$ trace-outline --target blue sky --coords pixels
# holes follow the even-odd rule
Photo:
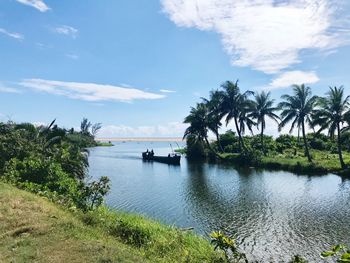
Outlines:
[[[207,96],[210,90],[218,88],[223,81],[240,79],[241,89],[261,90],[269,89],[276,100],[284,93],[289,93],[291,83],[306,83],[312,87],[315,94],[324,95],[329,85],[343,85],[350,95],[349,63],[350,59],[350,1],[318,0],[247,0],[243,1],[223,0],[110,0],[103,1],[91,0],[2,0],[0,6],[0,119],[5,122],[9,119],[18,122],[48,123],[56,117],[58,123],[66,127],[78,127],[81,119],[86,116],[93,122],[102,122],[104,127],[99,136],[181,136],[185,127],[182,123],[190,108],[202,96]],[[268,133],[275,134],[275,127],[271,123]]]

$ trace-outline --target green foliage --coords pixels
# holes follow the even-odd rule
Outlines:
[[[245,254],[241,252],[239,252],[238,248],[234,239],[230,238],[220,231],[215,231],[210,234],[211,240],[211,244],[214,245],[214,250],[220,249],[221,250],[225,253],[225,258],[226,256],[227,261],[236,263],[241,262],[245,262],[247,263],[248,261]]]
[[[200,159],[205,158],[206,154],[205,153],[205,149],[203,141],[199,140],[194,136],[187,136],[186,142],[186,146],[187,152],[186,151],[187,157],[187,158],[192,159]]]
[[[262,159],[263,155],[261,151],[254,149],[254,148],[249,146],[244,149],[242,153],[239,154],[238,160],[239,164],[244,165],[259,165],[262,161]]]
[[[43,126],[37,127],[28,123],[17,124],[13,123],[0,123],[0,179],[11,183],[25,189],[45,196],[55,201],[80,208],[87,209],[93,209],[102,204],[103,197],[109,189],[109,183],[108,178],[104,177],[96,182],[87,183],[86,180],[88,164],[87,152],[84,147],[91,145],[91,134],[77,133],[72,130],[68,131],[57,126],[53,120],[49,126]]]
[[[110,189],[110,181],[108,177],[104,176],[97,181],[93,181],[85,185],[84,186],[81,191],[82,192],[81,196],[82,206],[84,206],[85,210],[92,210],[97,207],[101,205],[103,203],[104,197],[109,191]]]
[[[332,257],[337,257],[337,261],[335,262],[342,263],[349,263],[350,261],[350,250],[348,250],[346,246],[337,244],[339,245],[334,246],[329,250],[328,251],[324,251],[321,253],[321,257],[323,258]]]
[[[269,92],[254,93],[250,91],[242,92],[237,82],[226,81],[221,85],[221,89],[211,91],[209,100],[202,98],[202,102],[191,108],[190,114],[185,118],[184,122],[189,124],[183,137],[191,136],[206,144],[203,150],[190,152],[190,158],[196,158],[233,159],[244,165],[255,165],[261,163],[259,151],[267,158],[271,158],[277,155],[283,155],[288,159],[295,159],[301,157],[300,153],[305,156],[310,164],[304,165],[302,160],[292,164],[286,164],[287,160],[282,163],[263,161],[270,168],[287,168],[292,171],[337,172],[341,170],[343,174],[348,174],[350,169],[347,162],[347,155],[350,151],[350,96],[346,96],[343,87],[331,87],[324,97],[312,96],[311,88],[304,85],[293,85],[293,95],[285,94],[281,96],[282,100],[276,108]],[[278,131],[290,124],[290,133],[297,129],[298,137],[289,135],[281,135],[275,140],[271,137],[263,135],[266,127],[266,117],[278,123]],[[321,165],[315,159],[315,151],[323,151],[327,157],[338,154],[339,167],[334,169],[333,163],[327,161],[327,165]],[[227,125],[232,121],[235,128],[235,133],[230,130],[220,136],[219,131],[224,119]],[[259,132],[259,136],[244,136],[247,128],[253,134],[254,126]],[[208,143],[208,135],[209,130],[216,136],[216,142]],[[306,135],[307,125],[314,130],[313,134]],[[254,100],[250,100],[250,95],[254,95]],[[320,133],[327,130],[327,135]]]
[[[138,247],[145,246],[150,241],[151,235],[149,230],[133,224],[131,222],[124,220],[120,220],[114,224],[110,229],[110,234],[111,234],[118,237],[124,242],[131,245]]]
[[[294,255],[289,263],[308,263],[308,261],[303,258],[299,255],[295,255],[295,257]]]
[[[235,133],[231,130],[229,130],[222,134],[220,135],[220,139],[222,147],[223,147],[224,151],[230,153],[239,152],[239,140]]]

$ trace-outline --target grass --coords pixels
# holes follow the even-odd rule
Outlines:
[[[260,168],[277,169],[285,170],[301,174],[323,174],[330,173],[345,174],[343,175],[349,174],[349,170],[342,170],[340,166],[338,155],[323,151],[311,150],[311,154],[313,159],[313,163],[309,163],[303,152],[299,151],[295,152],[287,151],[283,154],[279,154],[263,156],[261,162],[262,163],[255,165]],[[224,162],[228,162],[237,163],[238,158],[239,154],[233,154],[226,153],[221,155]],[[343,157],[346,164],[350,165],[350,154],[346,152],[343,152]]]
[[[110,142],[105,142],[97,141],[96,144],[96,146],[108,147],[113,146],[113,143],[109,141]]]
[[[104,207],[92,212],[84,213],[77,211],[71,212],[43,198],[0,182],[0,262],[116,262],[219,262],[221,255],[214,252],[208,241],[187,231],[182,231],[173,227],[166,226],[139,216],[113,212]]]
[[[177,153],[182,154],[186,154],[186,148],[180,148],[173,150]]]

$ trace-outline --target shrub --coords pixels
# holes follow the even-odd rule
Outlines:
[[[145,246],[149,241],[151,237],[150,231],[146,228],[142,228],[142,227],[135,224],[133,224],[129,221],[119,220],[115,225],[110,227],[110,234],[111,234],[118,237],[124,242],[131,245],[138,247]]]
[[[186,142],[187,154],[187,158],[192,159],[202,159],[206,157],[204,143],[191,136],[188,136]]]

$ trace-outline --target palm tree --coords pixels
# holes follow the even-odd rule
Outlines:
[[[210,145],[208,138],[208,122],[209,116],[208,118],[209,113],[208,108],[205,103],[197,103],[196,107],[191,107],[191,110],[189,115],[185,118],[184,123],[190,124],[190,125],[185,131],[183,138],[186,138],[191,136],[193,137],[198,141],[205,141],[209,149],[216,154],[215,152]]]
[[[350,96],[345,97],[344,93],[344,89],[342,86],[338,88],[336,87],[330,87],[324,98],[319,98],[317,103],[319,107],[313,116],[313,124],[320,126],[319,132],[323,130],[328,129],[330,137],[334,138],[335,133],[337,133],[337,138],[338,152],[340,164],[342,169],[344,169],[345,165],[342,154],[341,143],[341,125],[346,119],[346,114],[349,110],[349,102]]]
[[[288,123],[292,121],[291,128],[289,132],[291,133],[296,125],[297,128],[301,127],[304,144],[305,150],[305,154],[309,162],[313,162],[312,161],[309,151],[305,130],[305,123],[312,124],[311,117],[317,98],[317,96],[312,96],[310,87],[306,87],[303,83],[302,85],[293,85],[293,89],[294,95],[282,95],[283,101],[278,104],[278,108],[282,110],[281,114],[282,120],[279,126],[279,131]]]
[[[265,152],[264,150],[264,146],[263,141],[264,131],[266,127],[266,117],[267,117],[273,120],[278,124],[279,120],[280,120],[279,116],[274,113],[278,110],[278,108],[273,106],[274,102],[274,100],[270,98],[270,92],[265,93],[264,91],[259,94],[255,94],[255,99],[253,102],[251,113],[250,112],[251,117],[257,120],[257,125],[260,126],[261,145],[261,149]]]
[[[223,116],[221,109],[221,105],[223,100],[223,92],[218,90],[210,91],[210,95],[209,100],[205,98],[202,98],[203,102],[204,103],[205,103],[208,109],[208,128],[215,134],[220,152],[224,151],[222,147],[220,139],[219,130],[222,124],[220,120],[224,117]]]
[[[238,80],[235,82],[227,81],[220,86],[224,89],[224,95],[221,107],[222,112],[223,116],[227,114],[226,119],[226,126],[230,120],[234,119],[235,126],[239,139],[239,147],[241,151],[243,146],[245,149],[244,142],[242,136],[242,130],[244,133],[244,123],[247,123],[249,129],[250,121],[248,125],[246,111],[249,105],[248,96],[254,92],[248,91],[241,93],[238,84]]]

